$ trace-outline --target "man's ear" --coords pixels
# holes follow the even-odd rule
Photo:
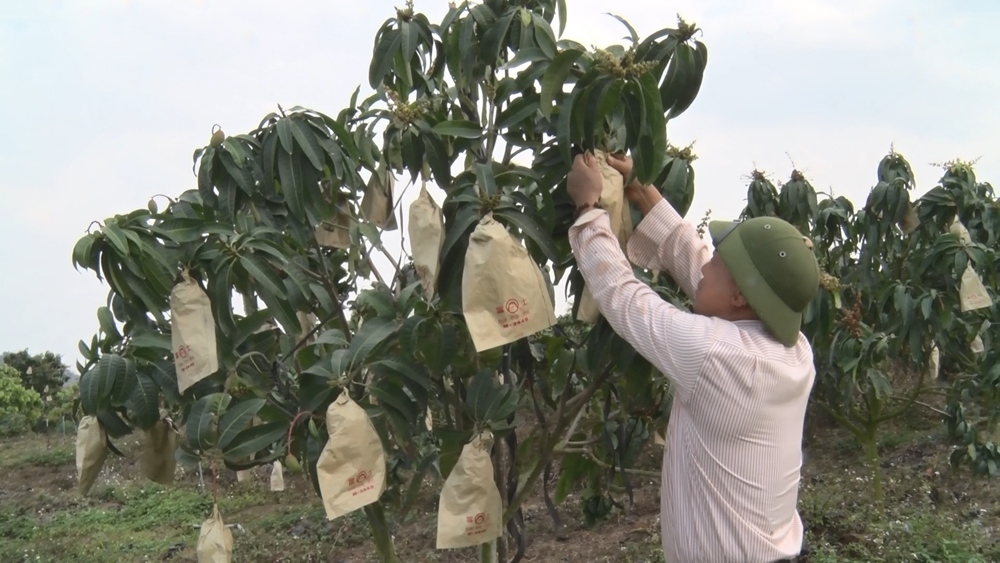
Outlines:
[[[741,309],[750,307],[748,302],[744,294],[740,291],[736,291],[733,296],[732,300],[732,304],[734,308]]]

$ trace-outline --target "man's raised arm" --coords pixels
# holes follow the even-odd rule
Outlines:
[[[684,220],[653,186],[641,186],[636,179],[626,190],[627,198],[642,212],[643,218],[626,245],[629,261],[640,267],[668,272],[686,294],[692,298],[702,276],[701,267],[712,258],[709,248],[689,222]],[[607,162],[627,179],[631,173],[632,161],[629,157],[620,158],[610,155]]]

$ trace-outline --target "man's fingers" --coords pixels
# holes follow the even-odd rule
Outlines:
[[[609,165],[624,175],[630,174],[631,169],[631,162],[624,158],[617,157],[612,155],[608,159]]]

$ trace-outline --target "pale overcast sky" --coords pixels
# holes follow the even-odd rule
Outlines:
[[[247,132],[280,103],[284,108],[300,105],[336,115],[359,83],[365,93],[374,32],[402,1],[277,1],[0,0],[0,104],[5,112],[0,147],[0,350],[56,351],[71,366],[78,357],[76,341],[90,338],[98,326],[94,310],[104,303],[107,290],[91,272],[76,272],[71,265],[71,248],[91,222],[143,206],[152,194],[175,195],[196,185],[190,168],[193,149],[205,145],[216,122],[229,134]],[[624,28],[605,13],[611,10],[632,22],[642,36],[676,23],[676,12],[701,26],[710,57],[704,85],[692,108],[668,128],[671,142],[681,146],[696,140],[696,196],[689,218],[696,222],[709,207],[716,218],[734,218],[744,206],[746,177],[756,165],[783,182],[791,171],[790,156],[819,190],[834,190],[861,205],[875,179],[876,165],[892,143],[914,166],[920,195],[932,187],[942,173],[930,163],[978,158],[978,177],[1000,186],[1000,1],[933,2],[921,0],[633,0],[621,2],[570,0],[566,36],[591,46],[623,41]],[[447,9],[447,0],[416,0],[416,8],[438,22]]]

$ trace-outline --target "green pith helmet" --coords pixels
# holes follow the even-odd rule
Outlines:
[[[759,217],[739,222],[713,221],[709,223],[709,231],[717,252],[721,257],[730,274],[750,305],[770,332],[785,346],[794,346],[798,339],[804,311],[818,291],[820,273],[810,240],[789,223],[776,217]]]

